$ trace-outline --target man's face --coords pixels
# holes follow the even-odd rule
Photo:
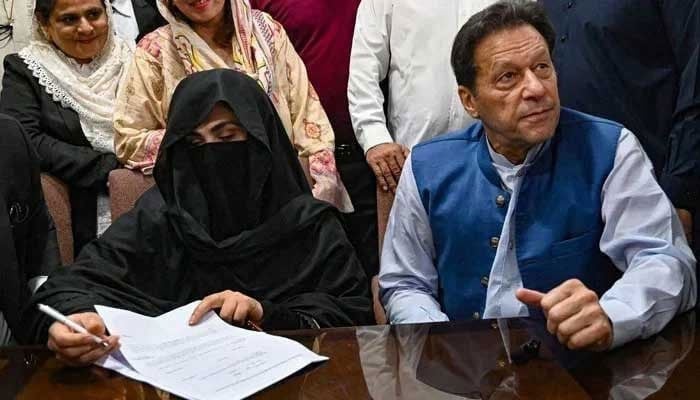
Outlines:
[[[475,91],[470,91],[467,87],[460,86],[459,93],[465,108],[472,117],[481,119],[491,142],[508,148],[525,150],[552,137],[558,124],[560,109],[556,75],[546,41],[531,25],[523,25],[494,33],[486,37],[477,47],[475,53],[475,62],[477,69]]]

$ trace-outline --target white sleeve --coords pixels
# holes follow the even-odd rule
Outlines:
[[[389,219],[383,245],[379,277],[380,295],[390,323],[413,323],[439,321],[448,321],[448,316],[442,312],[437,298],[438,273],[434,265],[435,252],[431,230],[426,212],[420,199],[412,168],[410,154],[404,166]]]
[[[365,152],[378,144],[394,142],[387,128],[384,110],[384,96],[380,87],[380,82],[386,78],[390,62],[390,38],[392,11],[392,0],[362,0],[358,8],[357,16],[351,52],[349,71],[348,92],[349,110],[353,126],[358,142]]]
[[[630,131],[623,129],[619,141],[613,169],[604,184],[602,192],[602,213],[604,228],[600,242],[600,248],[624,274],[602,297],[600,303],[612,322],[614,338],[613,348],[639,337],[645,338],[657,333],[677,314],[693,307],[696,301],[696,261],[686,241],[681,224],[670,201],[655,180],[653,168],[637,139]]]

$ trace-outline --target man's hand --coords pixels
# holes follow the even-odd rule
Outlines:
[[[97,313],[91,312],[68,315],[69,319],[84,327],[91,333],[106,340],[109,346],[107,347],[95,342],[91,336],[84,334],[75,332],[65,325],[59,322],[54,322],[50,327],[48,332],[49,336],[47,344],[48,348],[56,353],[57,358],[72,366],[88,366],[119,347],[118,337],[105,335],[106,329],[103,321]]]
[[[408,157],[409,149],[402,145],[394,143],[384,143],[372,147],[366,154],[366,158],[367,162],[374,172],[378,182],[384,191],[391,191],[395,193],[396,189],[406,157]]]
[[[188,324],[193,325],[197,324],[206,313],[213,309],[220,308],[219,316],[225,321],[232,324],[242,325],[248,320],[254,323],[259,323],[263,317],[263,309],[261,303],[254,299],[237,292],[228,290],[221,292],[206,296],[195,309]]]
[[[693,239],[693,218],[691,212],[687,210],[683,209],[676,209],[679,218],[682,224],[687,240],[689,245],[692,245]]]
[[[518,300],[530,306],[541,307],[547,319],[547,330],[558,338],[559,342],[573,350],[584,350],[603,351],[609,349],[613,341],[613,334],[611,322],[599,303],[597,295],[578,280],[574,279],[565,282],[547,294],[527,289],[520,289],[515,293]]]

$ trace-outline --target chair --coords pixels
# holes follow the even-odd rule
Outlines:
[[[71,207],[69,189],[67,185],[58,179],[48,174],[41,174],[41,183],[47,207],[56,227],[57,237],[62,264],[67,265],[72,263],[74,259],[73,248],[73,237],[71,213]]]
[[[129,211],[133,208],[136,202],[141,196],[145,192],[155,184],[153,176],[146,176],[140,172],[133,171],[128,169],[118,169],[111,172],[108,179],[109,184],[110,202],[110,208],[113,221],[117,220],[120,216]]]
[[[378,184],[376,189],[377,199],[378,238],[379,254],[381,258],[382,247],[384,236],[387,226],[389,215],[394,199],[394,194],[391,192],[385,192]],[[379,285],[378,276],[373,276],[371,283],[371,289],[373,300],[373,305],[376,324],[386,324],[387,322],[386,314],[379,297]]]

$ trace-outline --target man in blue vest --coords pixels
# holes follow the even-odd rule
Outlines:
[[[404,167],[385,237],[380,272],[381,297],[391,323],[400,323],[529,316],[546,318],[547,329],[570,349],[607,350],[639,337],[647,337],[661,330],[676,314],[694,306],[696,299],[695,261],[673,207],[655,180],[652,165],[633,134],[619,124],[560,107],[556,75],[551,58],[556,35],[540,4],[516,0],[497,3],[472,17],[457,35],[452,52],[452,63],[465,111],[480,121],[463,131],[444,135],[415,147]]]

